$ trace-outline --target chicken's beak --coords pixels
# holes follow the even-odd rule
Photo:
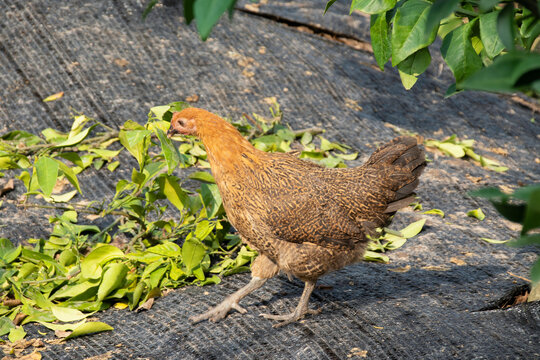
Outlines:
[[[167,133],[167,137],[170,139],[173,136],[177,134],[177,132],[172,126],[168,129]]]

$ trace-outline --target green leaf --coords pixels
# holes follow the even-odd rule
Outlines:
[[[312,142],[313,140],[313,134],[307,131],[303,133],[301,139],[300,138],[300,143],[305,146],[306,146]]]
[[[501,2],[501,0],[480,0],[480,6],[479,6],[481,11],[485,12],[493,8],[493,7]]]
[[[499,12],[497,19],[497,32],[499,35],[501,41],[508,50],[513,50],[515,46],[514,43],[515,36],[514,19],[514,6],[513,2],[511,3],[506,3],[505,7]]]
[[[485,219],[485,215],[481,209],[482,208],[478,208],[478,209],[471,210],[467,212],[467,216],[476,218],[477,219],[481,221]]]
[[[508,198],[508,195],[504,193],[499,189],[495,187],[485,187],[487,188],[483,188],[468,192],[470,193],[468,194],[472,196],[486,198],[492,200],[500,201],[504,200]]]
[[[488,57],[492,59],[496,56],[500,54],[504,47],[503,43],[501,41],[497,32],[497,19],[500,11],[493,11],[479,16],[479,20],[480,36]]]
[[[510,239],[506,240],[499,240],[487,238],[482,238],[484,237],[480,238],[480,239],[489,243],[496,244],[502,244],[506,243],[510,241]]]
[[[97,296],[98,301],[102,301],[112,292],[120,287],[124,282],[126,276],[129,269],[125,264],[121,263],[115,263],[109,265],[105,270],[103,274],[103,279],[98,289]]]
[[[139,164],[139,168],[142,169],[146,158],[145,149],[147,148],[146,139],[152,133],[148,130],[137,129],[135,130],[121,130],[119,133],[119,138],[121,143],[137,160]],[[126,124],[124,124],[125,129]]]
[[[441,21],[451,15],[456,9],[459,3],[459,0],[436,0],[431,7],[428,14],[426,24],[426,31],[429,31],[435,27],[438,26]]]
[[[57,180],[59,166],[56,160],[44,156],[39,158],[34,164],[34,167],[36,171],[39,185],[44,194],[49,198],[55,185]]]
[[[182,247],[182,254],[183,262],[186,267],[188,273],[192,273],[193,270],[198,266],[199,266],[206,253],[205,247],[199,240],[192,238],[185,240],[185,241]]]
[[[522,236],[508,243],[508,246],[513,247],[523,247],[532,245],[540,247],[540,234],[531,234],[533,235],[528,235]]]
[[[161,255],[169,257],[177,257],[181,256],[181,252],[180,248],[176,243],[168,241],[149,248],[145,251],[152,253]]]
[[[540,227],[540,188],[530,194],[530,198],[529,198],[526,211],[525,216],[523,223],[523,227],[520,235],[525,235],[529,231]]]
[[[409,90],[414,86],[418,79],[417,76],[411,75],[408,74],[398,69],[400,77],[402,84],[406,90]]]
[[[77,178],[75,174],[72,169],[62,162],[58,160],[56,160],[58,164],[59,169],[61,170],[64,175],[72,185],[76,188],[78,192],[82,194],[82,190],[81,189]]]
[[[159,0],[150,0],[147,5],[142,14],[142,19],[145,20],[148,15],[152,10],[156,4],[157,4]]]
[[[428,46],[434,41],[437,31],[437,26],[426,32],[427,15],[431,4],[423,0],[409,0],[402,5],[397,11],[395,17],[392,32],[392,65],[396,66],[408,57],[419,50]]]
[[[429,65],[431,61],[431,57],[427,47],[417,51],[398,64],[397,67],[400,73],[404,87],[408,90],[413,86],[416,81],[416,77],[425,71]],[[414,76],[415,80],[410,79],[410,76]],[[403,76],[402,74],[410,75],[408,76]]]
[[[364,260],[367,261],[372,261],[386,263],[390,262],[389,257],[381,253],[368,250],[367,250],[364,255]]]
[[[54,146],[54,148],[69,147],[76,145],[85,139],[88,135],[91,130],[97,126],[97,124],[95,124],[91,126],[78,133],[78,134]]]
[[[461,158],[465,156],[465,152],[463,146],[455,144],[448,142],[442,142],[437,145],[437,146],[440,150],[455,158]]]
[[[22,247],[19,244],[16,248],[11,241],[5,238],[0,238],[0,258],[7,264],[8,264],[12,262],[16,259],[18,258],[22,251]]]
[[[85,318],[91,315],[92,314],[85,314],[80,311],[76,309],[58,306],[52,306],[51,309],[54,316],[59,320],[63,322],[71,322],[80,320]]]
[[[22,326],[17,326],[19,327],[13,328],[11,329],[8,336],[9,341],[13,343],[23,339],[26,335],[26,333]]]
[[[331,0],[327,2],[325,8],[323,15],[325,15],[328,10],[337,0]]]
[[[170,139],[166,137],[162,130],[156,127],[155,131],[158,137],[161,144],[162,151],[166,161],[168,169],[169,176],[176,168],[180,162],[181,156],[176,146],[173,145]]]
[[[212,224],[207,220],[203,220],[197,224],[195,231],[193,233],[194,236],[201,241],[206,239],[207,236],[211,233],[215,226]]]
[[[352,0],[350,10],[350,14],[356,10],[364,12],[370,14],[378,14],[384,12],[393,8],[396,4],[398,0]]]
[[[540,79],[539,71],[540,67],[540,54],[532,52],[520,52],[516,51],[501,55],[496,58],[491,66],[482,69],[471,76],[467,80],[463,82],[462,87],[468,90],[475,90],[497,92],[512,92],[530,88],[534,82]]]
[[[198,31],[200,36],[203,41],[207,39],[212,29],[222,15],[228,10],[234,7],[236,0],[197,0],[194,4],[193,11],[197,26]]]
[[[12,321],[9,318],[2,316],[0,318],[0,336],[3,336],[9,333],[10,333],[11,330],[15,328],[15,326]]]
[[[58,324],[53,324],[43,321],[38,321],[41,325],[49,329],[54,331],[58,330],[63,331],[71,331],[86,322],[86,320],[82,320],[82,321],[76,323]]]
[[[75,283],[66,285],[59,289],[55,292],[48,298],[51,300],[65,298],[71,298],[79,296],[79,295],[87,293],[92,296],[97,292],[97,288],[100,283],[98,278],[93,280],[85,281],[81,283]]]
[[[445,215],[443,211],[439,209],[432,209],[430,210],[425,211],[421,214],[429,214],[438,215],[442,218],[444,218],[444,214]]]
[[[371,15],[370,26],[370,35],[374,56],[380,69],[384,71],[384,66],[388,61],[392,53],[391,44],[391,39],[389,35],[389,25],[387,21],[387,12],[379,14]]]
[[[441,54],[453,73],[456,80],[456,85],[458,89],[461,88],[463,81],[472,74],[482,68],[482,61],[475,51],[470,40],[473,28],[477,20],[475,19],[470,22],[457,28],[448,34],[444,39],[441,48]]]
[[[210,219],[216,216],[221,207],[222,201],[218,188],[216,184],[212,184],[202,183],[200,188],[201,192],[201,196],[202,200],[207,212],[207,217]]]
[[[164,194],[171,203],[180,211],[189,206],[189,200],[188,196],[178,183],[175,177],[168,176],[164,178],[163,185],[162,189]]]
[[[85,322],[74,329],[70,335],[65,338],[65,340],[81,336],[100,332],[114,330],[111,326],[102,322]]]
[[[102,274],[101,265],[113,259],[118,258],[122,258],[125,256],[123,252],[115,246],[109,245],[104,245],[95,249],[87,256],[81,262],[81,273],[84,278],[89,279],[95,279],[101,277]]]
[[[193,6],[195,0],[183,0],[183,15],[185,19],[187,25],[189,25],[192,21],[194,17],[194,13]]]
[[[442,39],[444,39],[450,32],[459,27],[463,25],[463,19],[459,17],[457,17],[453,14],[443,21],[440,25],[438,31],[438,36]]]
[[[52,194],[50,196],[53,202],[59,203],[63,203],[68,202],[77,194],[77,190],[75,190],[62,194],[56,194],[58,195]]]
[[[57,100],[63,97],[64,93],[63,91],[56,93],[49,96],[42,100],[44,102],[48,102]]]
[[[422,219],[420,220],[412,223],[400,231],[401,235],[405,238],[408,239],[413,237],[420,233],[426,221],[426,219]]]
[[[197,180],[203,182],[215,184],[215,180],[213,176],[209,173],[205,171],[198,171],[200,172],[195,172],[189,175],[188,178],[195,180]]]

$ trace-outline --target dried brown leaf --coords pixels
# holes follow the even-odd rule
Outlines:
[[[14,179],[12,178],[4,184],[0,186],[0,196],[2,196],[7,193],[13,190],[14,190],[15,186],[14,185]]]
[[[455,257],[454,257],[453,256],[450,260],[450,262],[459,266],[463,266],[468,264],[463,260]]]
[[[191,103],[195,103],[198,102],[199,98],[199,95],[195,94],[192,95],[187,97],[186,96],[186,101]]]

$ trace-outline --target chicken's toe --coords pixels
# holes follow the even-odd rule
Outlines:
[[[204,320],[208,320],[213,322],[217,322],[221,320],[226,317],[226,316],[230,310],[234,309],[243,314],[244,314],[248,311],[240,306],[237,302],[229,301],[225,300],[220,304],[210,309],[206,312],[202,314],[195,316],[190,317],[189,320],[194,324]]]
[[[300,312],[298,308],[292,312],[288,314],[279,315],[267,314],[261,314],[259,315],[267,319],[281,321],[281,322],[273,325],[274,328],[280,327],[297,321],[303,318],[307,314],[318,314],[323,310],[320,308],[315,310],[311,309],[304,309],[300,310]]]

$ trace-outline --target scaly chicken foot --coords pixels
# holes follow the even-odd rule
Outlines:
[[[243,314],[244,314],[248,311],[238,304],[240,300],[255,290],[261,287],[265,283],[267,279],[264,278],[252,277],[251,281],[245,286],[240,289],[236,292],[230,295],[218,305],[204,313],[199,315],[190,317],[189,320],[194,324],[207,319],[212,322],[217,322],[226,317],[229,311],[233,309]]]
[[[273,325],[274,329],[297,321],[303,318],[307,314],[318,314],[323,310],[321,309],[314,310],[308,308],[308,304],[310,296],[315,287],[316,281],[307,281],[305,284],[304,290],[298,305],[292,313],[282,315],[264,314],[259,315],[267,319],[282,321],[281,322]]]

